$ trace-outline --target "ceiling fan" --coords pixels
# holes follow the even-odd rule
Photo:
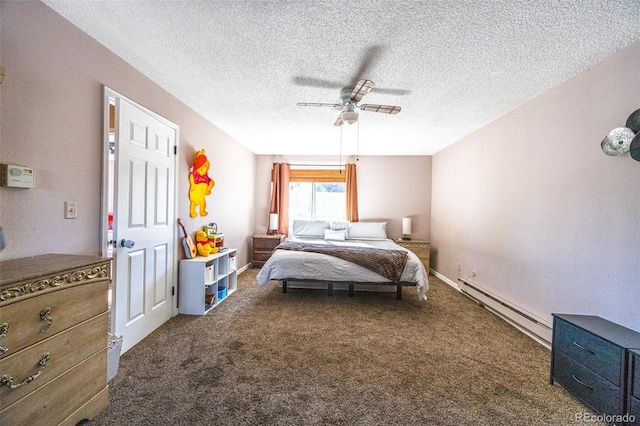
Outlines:
[[[340,126],[345,122],[348,124],[354,124],[358,119],[359,115],[359,111],[365,111],[389,114],[398,114],[401,110],[401,106],[395,106],[372,104],[358,104],[362,99],[375,85],[373,81],[361,78],[353,88],[347,87],[343,88],[340,94],[340,103],[297,103],[298,106],[329,107],[343,109],[333,126]]]

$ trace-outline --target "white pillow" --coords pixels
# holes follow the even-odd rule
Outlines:
[[[324,231],[324,240],[344,241],[346,238],[346,230],[331,230],[329,229]]]
[[[292,232],[293,236],[308,237],[315,237],[324,238],[324,231],[330,228],[330,225],[328,221],[310,220],[294,220],[293,224],[293,228]]]
[[[330,223],[330,229],[333,230],[347,230],[349,226],[349,222],[347,221],[334,221]]]
[[[387,239],[386,226],[387,222],[354,222],[350,224],[348,230],[348,239]]]

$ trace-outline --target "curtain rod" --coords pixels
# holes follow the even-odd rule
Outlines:
[[[344,168],[345,166],[344,164],[340,165],[326,164],[299,164],[289,163],[290,166],[303,167],[337,167]]]

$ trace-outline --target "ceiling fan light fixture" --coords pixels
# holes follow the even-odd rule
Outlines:
[[[342,114],[342,120],[348,124],[352,124],[356,122],[358,119],[358,113],[355,111],[344,111]]]
[[[334,123],[334,126],[342,126],[343,123],[352,124],[357,122],[359,118],[359,111],[365,111],[388,114],[396,114],[401,111],[401,107],[397,106],[370,104],[358,104],[362,99],[375,85],[373,81],[362,79],[353,87],[344,87],[340,94],[340,104],[322,103],[297,103],[298,106],[330,107],[335,108],[344,108]]]

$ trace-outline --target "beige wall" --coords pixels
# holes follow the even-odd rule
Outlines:
[[[0,260],[51,252],[99,254],[99,232],[101,210],[102,112],[103,84],[179,125],[181,133],[179,175],[179,214],[191,232],[207,222],[216,221],[226,238],[226,245],[240,248],[239,266],[248,263],[249,238],[254,228],[254,175],[255,155],[40,2],[1,2],[0,49],[7,76],[0,88],[0,162],[21,164],[34,168],[36,184],[34,189],[0,188],[0,224],[5,231],[9,246],[0,254]],[[205,148],[212,164],[209,174],[217,183],[207,201],[210,214],[207,218],[189,219],[188,214],[188,171],[196,149]],[[78,201],[78,220],[64,220],[64,201]]]
[[[462,263],[462,278],[477,270],[476,282],[549,321],[551,312],[570,312],[600,315],[640,331],[640,316],[637,311],[640,237],[640,164],[626,156],[608,157],[601,152],[599,142],[612,128],[622,125],[630,113],[640,107],[637,89],[640,85],[640,41],[627,48],[432,157],[361,157],[357,164],[361,220],[388,220],[389,237],[399,237],[401,217],[413,216],[414,237],[431,239],[433,268],[455,282],[458,275],[455,264]],[[40,2],[1,2],[0,7],[0,53],[8,76],[0,87],[0,162],[18,163],[35,168],[36,188],[28,190],[0,188],[0,223],[8,237],[8,248],[0,254],[0,260],[50,252],[99,254],[102,139],[102,85],[106,85],[181,126],[179,210],[191,230],[213,219],[226,235],[227,245],[241,248],[240,265],[248,262],[249,235],[265,232],[268,223],[269,173],[272,161],[324,160],[256,156]],[[188,220],[187,173],[194,149],[205,148],[214,164],[210,173],[217,183],[209,202],[211,215],[205,220]],[[79,218],[65,221],[63,208],[66,201],[78,201]]]
[[[358,191],[359,217],[361,221],[386,221],[388,237],[393,238],[401,237],[401,222],[403,217],[412,217],[412,238],[429,239],[431,200],[431,156],[360,156],[358,161],[355,157],[343,157],[343,161],[356,163]],[[331,157],[275,156],[259,155],[257,159],[256,170],[255,233],[265,233],[268,227],[268,217],[270,197],[270,174],[273,162],[288,162],[294,164],[339,164],[340,159]]]
[[[635,43],[437,154],[433,158],[433,189],[431,221],[432,268],[455,282],[459,275],[464,279],[475,269],[478,276],[471,280],[550,322],[552,312],[598,315],[639,331],[640,271],[640,163],[631,159],[628,153],[619,157],[608,157],[601,151],[600,142],[611,129],[624,125],[628,116],[640,106],[640,41]],[[462,271],[458,276],[457,263],[462,263]]]

